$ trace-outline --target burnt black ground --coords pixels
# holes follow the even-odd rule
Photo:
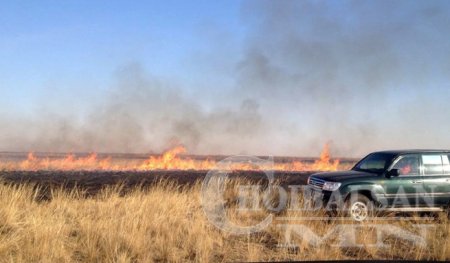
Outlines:
[[[0,171],[0,180],[5,184],[19,185],[24,184],[30,184],[41,190],[40,198],[45,199],[49,198],[51,190],[61,188],[66,190],[70,190],[76,188],[85,191],[86,195],[94,195],[107,186],[122,185],[122,191],[126,192],[132,189],[150,187],[156,183],[161,181],[165,181],[182,186],[189,186],[204,179],[208,171],[182,171],[176,170],[174,171]],[[315,172],[309,171],[305,172],[274,172],[274,179],[283,186],[294,185],[306,185],[307,177]],[[263,171],[234,171],[229,173],[229,178],[240,178],[256,182],[267,182],[267,178]]]

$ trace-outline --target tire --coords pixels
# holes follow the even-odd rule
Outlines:
[[[345,203],[345,211],[347,216],[352,218],[354,221],[361,222],[366,220],[369,218],[374,216],[374,203],[367,196],[360,194],[352,194],[352,195],[348,197]]]
[[[445,207],[444,208],[444,217],[447,217],[445,218],[450,219],[450,203]]]

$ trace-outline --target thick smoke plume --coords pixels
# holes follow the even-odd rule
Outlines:
[[[4,140],[2,144],[6,149],[25,150],[53,151],[62,152],[69,151],[132,152],[159,152],[179,144],[185,144],[192,152],[215,153],[222,153],[228,151],[243,151],[239,143],[246,139],[251,140],[251,136],[261,129],[262,124],[257,104],[251,100],[243,100],[237,109],[217,109],[212,112],[205,112],[194,99],[189,99],[181,93],[180,89],[161,82],[156,78],[148,76],[138,64],[129,65],[118,71],[116,85],[109,90],[81,119],[71,118],[44,111],[36,113],[41,115],[29,121],[11,119],[6,121],[15,126],[5,130],[8,141]]]
[[[334,154],[342,156],[359,156],[370,151],[389,148],[450,148],[448,113],[450,64],[450,12],[446,1],[253,1],[242,5],[242,24],[246,31],[245,40],[237,49],[240,54],[213,54],[214,58],[239,57],[233,62],[232,73],[228,75],[217,72],[217,82],[211,83],[210,90],[225,88],[220,81],[225,79],[234,85],[225,96],[196,97],[184,90],[195,89],[176,82],[176,75],[173,82],[152,75],[138,64],[129,65],[120,69],[114,79],[114,85],[94,100],[82,115],[43,109],[37,116],[20,117],[6,114],[2,119],[1,150],[136,152],[159,152],[175,144],[184,144],[193,153],[210,154],[316,155],[324,143],[331,142]],[[223,40],[211,42],[211,50],[219,49]]]

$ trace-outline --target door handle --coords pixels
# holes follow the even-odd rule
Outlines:
[[[424,182],[421,180],[413,180],[412,183],[415,184],[419,184]]]

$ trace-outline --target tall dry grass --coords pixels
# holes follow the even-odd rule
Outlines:
[[[274,223],[263,232],[244,236],[235,236],[225,233],[211,225],[207,220],[201,206],[199,184],[189,187],[178,187],[169,183],[163,183],[146,190],[135,190],[123,195],[118,187],[106,189],[94,197],[86,199],[79,190],[70,191],[54,190],[51,195],[51,199],[46,201],[36,201],[37,191],[31,186],[0,186],[0,261],[5,262],[172,262],[197,261],[201,262],[222,261],[246,261],[344,259],[427,259],[446,260],[450,259],[450,229],[446,217],[436,221],[436,227],[429,235],[426,247],[419,248],[403,240],[387,237],[385,241],[390,247],[378,248],[369,246],[373,240],[373,233],[361,233],[361,239],[364,246],[360,248],[341,248],[326,244],[314,247],[298,239],[298,248],[294,250],[278,247],[279,242],[283,242],[284,231]],[[332,229],[336,222],[314,221],[299,222],[322,234]],[[258,214],[243,214],[234,210],[229,217],[247,223],[262,215]],[[414,222],[393,222],[403,227],[413,229]],[[300,216],[302,212],[281,212],[281,216]],[[232,206],[232,197],[228,197]]]

